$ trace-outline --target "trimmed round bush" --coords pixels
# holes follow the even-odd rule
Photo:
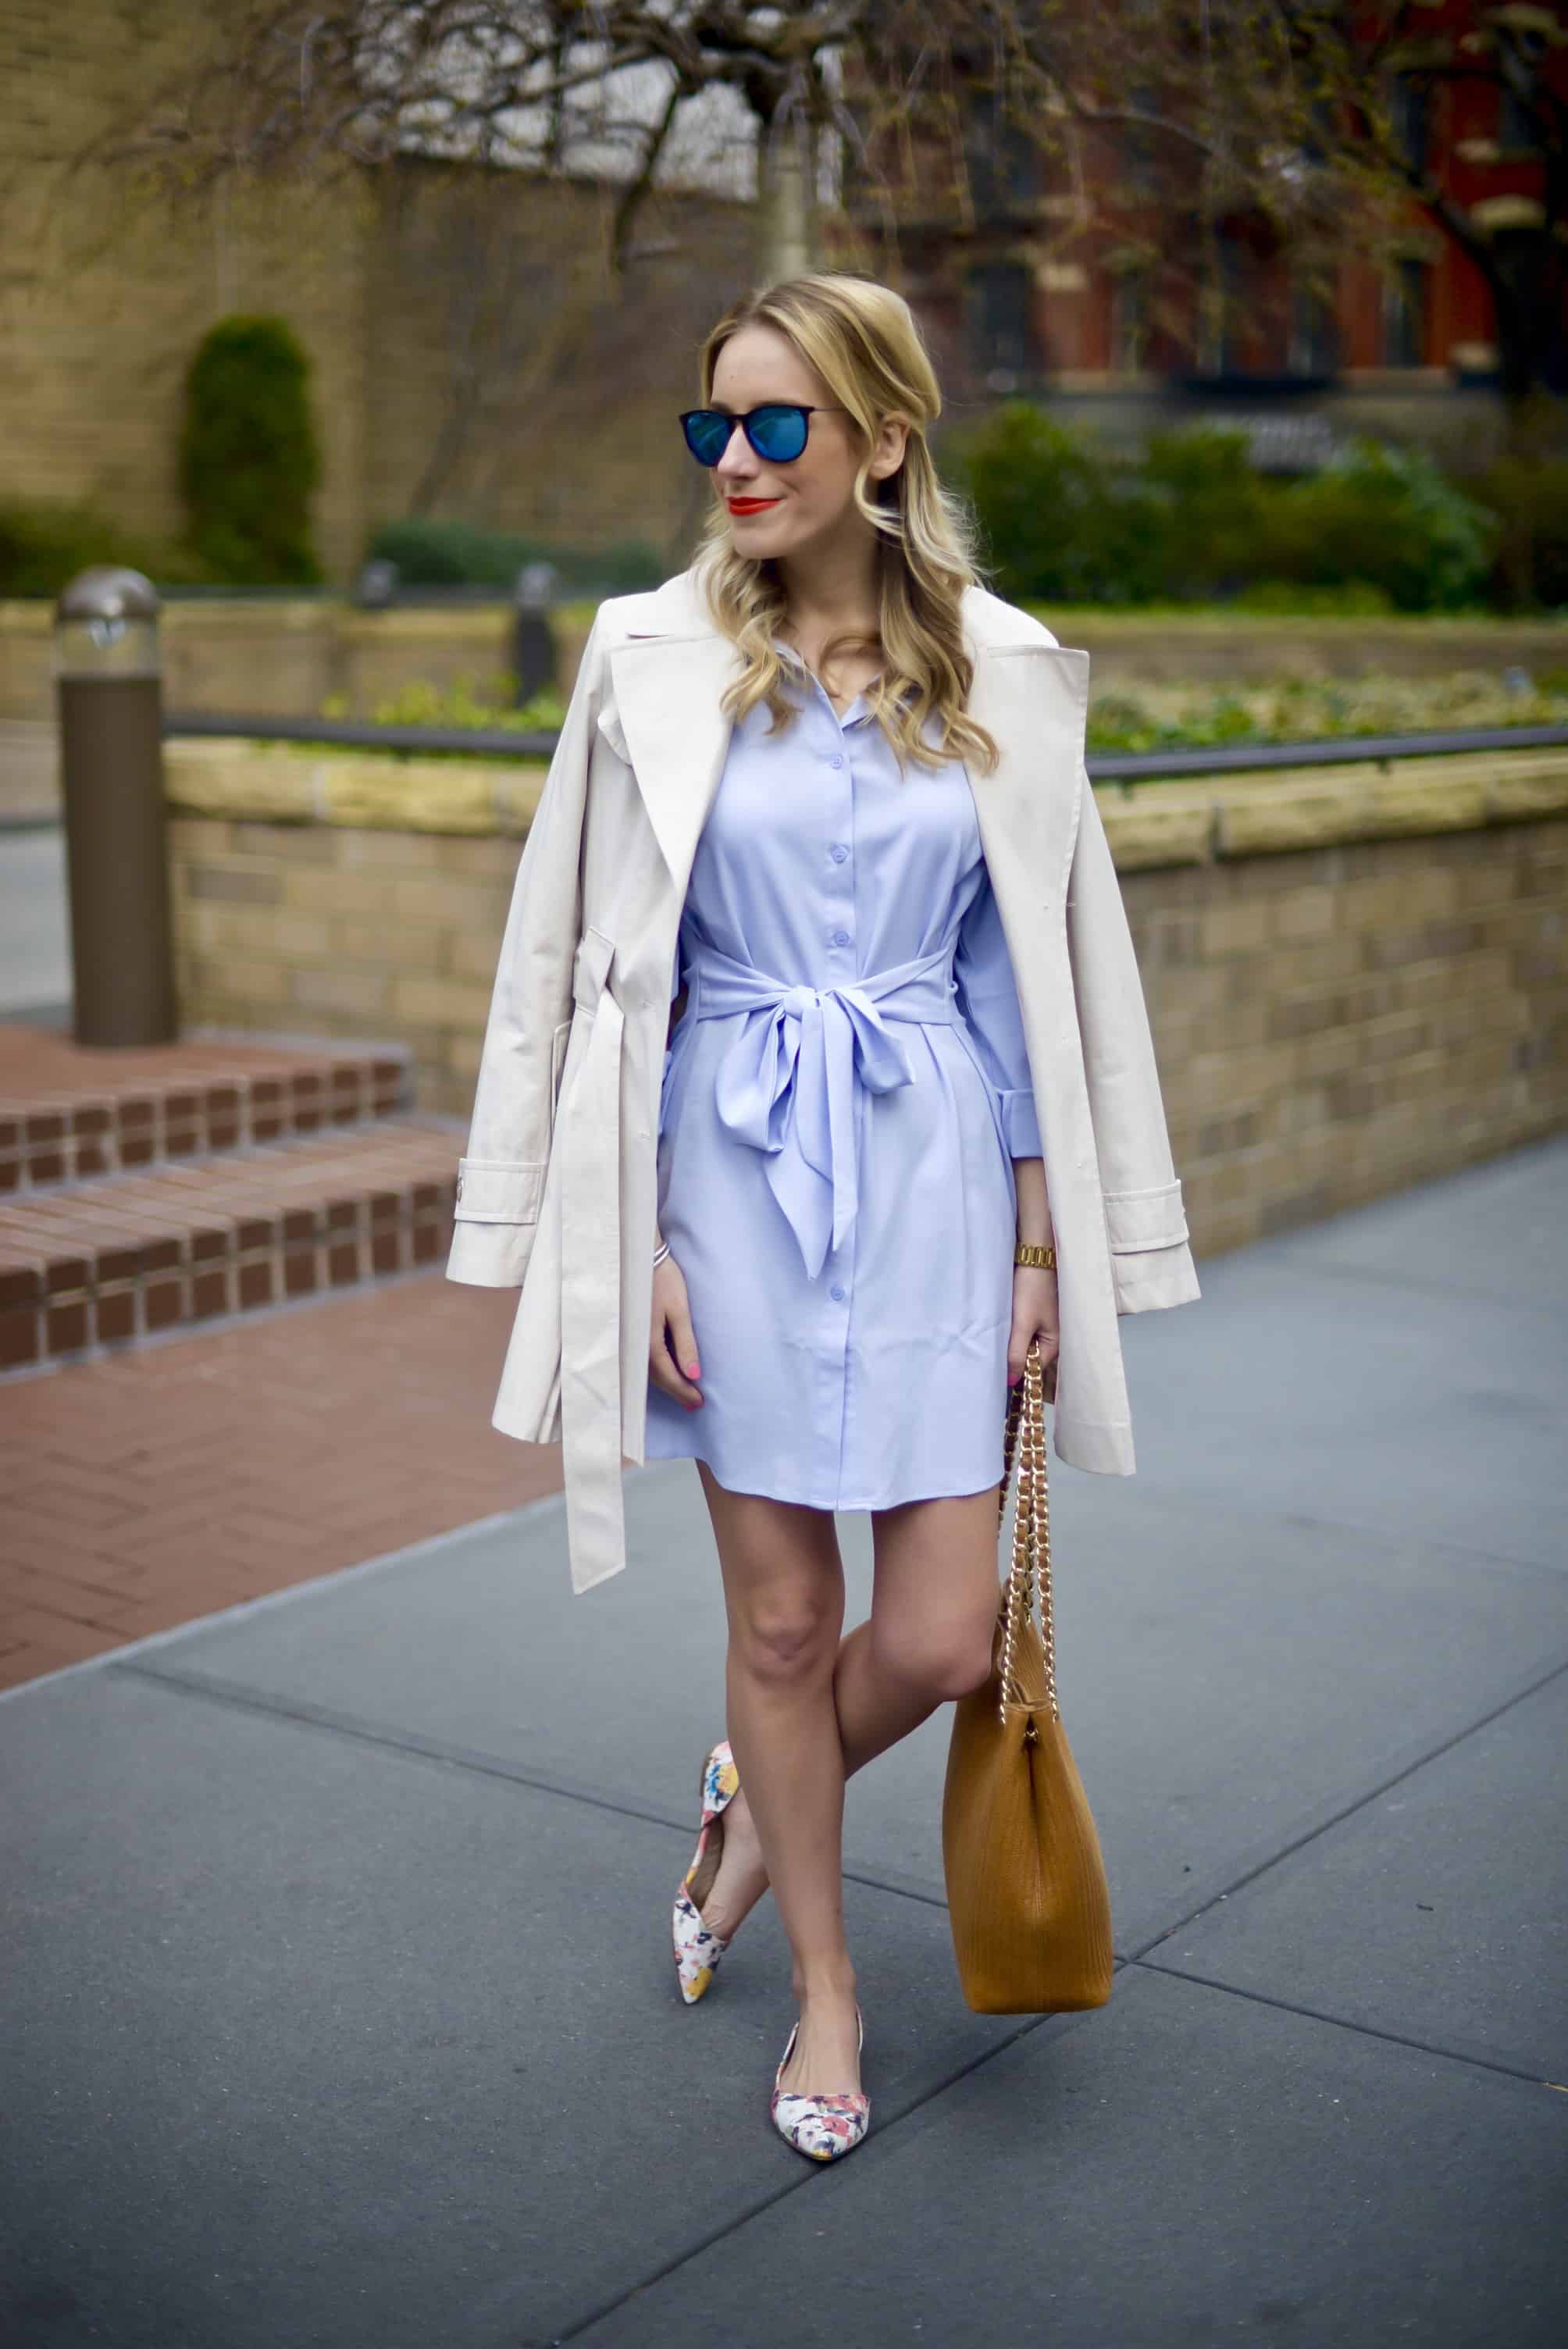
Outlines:
[[[312,546],[309,503],[320,478],[320,459],[308,401],[309,363],[294,335],[281,317],[235,316],[218,322],[203,338],[189,370],[179,456],[181,486],[189,511],[189,540],[217,579],[241,585],[318,584],[324,575]]]

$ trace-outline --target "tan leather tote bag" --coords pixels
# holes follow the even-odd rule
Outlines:
[[[1096,1828],[1058,1711],[1056,1690],[1042,1371],[1037,1341],[1031,1341],[1023,1378],[1009,1394],[998,1516],[1004,1523],[1015,1457],[1018,1470],[1012,1566],[1001,1590],[990,1678],[955,1702],[944,1794],[943,1847],[951,1929],[963,1992],[969,2008],[979,2013],[1047,2013],[1099,2007],[1109,2001],[1113,1965],[1109,1889]],[[1041,1624],[1037,1629],[1032,1603],[1038,1588]]]

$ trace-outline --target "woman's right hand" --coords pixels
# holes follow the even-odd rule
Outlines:
[[[684,1278],[673,1255],[666,1256],[654,1270],[649,1374],[654,1384],[689,1409],[700,1408],[703,1398],[694,1381],[699,1374],[699,1362]]]

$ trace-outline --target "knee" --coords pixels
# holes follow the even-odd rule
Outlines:
[[[835,1662],[841,1627],[841,1614],[830,1607],[804,1599],[768,1607],[731,1633],[738,1664],[758,1683],[783,1688],[805,1684],[831,1673]]]
[[[873,1655],[881,1670],[934,1702],[959,1698],[985,1683],[992,1669],[994,1614],[980,1626],[948,1625],[924,1630],[909,1627],[873,1635]]]

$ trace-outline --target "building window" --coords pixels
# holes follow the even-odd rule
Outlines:
[[[1339,113],[1334,98],[1315,93],[1308,98],[1306,108],[1306,125],[1300,151],[1308,165],[1322,164],[1336,148],[1339,140]]]
[[[1315,377],[1335,374],[1339,363],[1337,323],[1333,301],[1307,285],[1296,282],[1291,288],[1288,366],[1292,373]]]
[[[1141,196],[1153,195],[1157,187],[1154,133],[1145,123],[1134,121],[1124,126],[1122,153],[1126,187],[1130,193]],[[1130,106],[1140,114],[1153,115],[1159,111],[1160,93],[1155,84],[1134,82],[1128,91]]]
[[[1541,144],[1538,129],[1532,110],[1511,87],[1504,84],[1501,89],[1497,138],[1500,150],[1507,153],[1532,153],[1538,151]]]
[[[1398,261],[1383,283],[1383,331],[1384,364],[1393,367],[1418,367],[1425,365],[1428,344],[1428,264],[1415,258]]]
[[[1147,272],[1140,268],[1126,268],[1112,280],[1110,302],[1111,365],[1114,371],[1131,375],[1141,370],[1145,364],[1150,327],[1150,292]]]
[[[978,264],[969,272],[966,281],[968,347],[971,366],[993,391],[1008,392],[1038,374],[1038,347],[1035,326],[1033,274],[1021,262]]]
[[[964,160],[977,222],[983,223],[1033,202],[1039,191],[1039,153],[1035,140],[1026,129],[1008,117],[995,93],[988,90],[972,91],[965,108],[963,138]]]
[[[1426,81],[1401,75],[1395,77],[1388,98],[1395,139],[1406,164],[1412,171],[1424,176],[1427,167],[1429,125],[1429,92]]]
[[[1217,372],[1231,376],[1246,370],[1246,353],[1252,312],[1255,274],[1250,249],[1230,239],[1222,239],[1218,251],[1222,309]]]

